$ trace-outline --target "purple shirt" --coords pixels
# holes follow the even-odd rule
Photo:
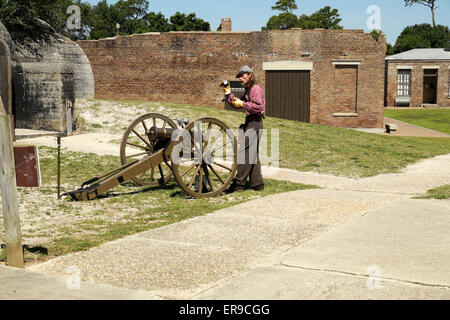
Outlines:
[[[243,107],[245,108],[247,115],[251,114],[255,114],[262,115],[265,113],[265,97],[264,90],[258,85],[256,84],[252,86],[250,92],[246,89],[244,95],[241,99],[243,102]],[[228,98],[228,102],[231,104],[235,97],[233,93],[231,93]]]

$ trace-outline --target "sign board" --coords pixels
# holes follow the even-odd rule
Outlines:
[[[38,150],[36,146],[14,146],[14,158],[16,174],[16,182],[18,187],[41,187],[42,185],[40,170],[40,166]]]

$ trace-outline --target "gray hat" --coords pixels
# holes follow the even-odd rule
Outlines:
[[[247,65],[243,65],[245,66],[241,67],[237,75],[236,74],[236,78],[240,78],[242,74],[247,73],[253,73],[253,69],[252,69]]]

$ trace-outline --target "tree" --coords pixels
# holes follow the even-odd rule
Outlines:
[[[23,33],[25,34],[33,29],[33,21],[36,16],[36,12],[33,0],[0,0],[0,19],[7,29],[13,38],[16,38],[16,35]]]
[[[300,28],[307,29],[321,28],[330,29],[340,29],[344,28],[338,24],[342,21],[339,14],[337,9],[333,9],[329,6],[325,6],[325,7],[319,10],[308,16],[304,14],[300,16],[298,25]]]
[[[195,13],[191,13],[188,15],[177,12],[172,16],[170,17],[170,21],[172,25],[172,30],[175,31],[210,31],[210,24],[203,20],[196,17]]]
[[[148,32],[148,25],[145,20],[149,6],[148,0],[119,0],[114,6],[113,15],[118,20],[114,23],[114,27],[119,22],[121,34],[130,34]]]
[[[42,40],[46,39],[50,32],[58,32],[75,40],[83,38],[86,39],[89,33],[88,22],[89,13],[91,9],[90,5],[86,3],[82,3],[81,0],[42,0],[38,1],[28,0],[0,0],[0,19],[9,31],[11,35],[16,41],[23,42],[28,39]],[[67,19],[71,16],[66,12],[70,5],[76,5],[80,8],[81,18],[81,28],[78,30],[69,30],[67,27]],[[50,30],[41,23],[38,22],[36,18],[43,20],[49,24],[54,30]]]
[[[109,5],[106,0],[102,0],[95,6],[92,9],[89,20],[89,24],[91,28],[90,35],[91,39],[96,39],[114,36],[118,34],[127,35],[137,33],[142,33],[152,31],[158,23],[155,19],[160,19],[161,17],[147,12],[149,5],[148,0],[120,0],[113,5]],[[120,29],[115,28],[118,23]]]
[[[395,54],[394,47],[389,43],[387,43],[386,54],[387,55],[391,55]]]
[[[448,46],[448,41],[450,41],[450,29],[446,26],[438,25],[435,27],[433,27],[429,24],[419,24],[421,25],[408,26],[403,30],[397,39],[392,51],[391,52],[395,53],[399,53],[416,48],[443,48]]]
[[[36,16],[51,25],[57,32],[61,32],[65,29],[68,16],[66,13],[67,8],[72,5],[72,0],[41,0],[35,2],[34,7],[36,12]]]
[[[89,26],[91,27],[90,34],[90,39],[97,39],[109,37],[116,35],[116,30],[115,26],[118,21],[118,14],[113,6],[108,4],[106,0],[102,0],[93,7],[89,17]]]
[[[171,31],[171,25],[161,12],[157,13],[153,12],[149,12],[144,18],[144,19],[147,24],[147,32],[167,32]]]
[[[309,16],[304,14],[297,18],[293,13],[285,12],[282,13],[277,16],[273,16],[267,21],[266,27],[262,27],[261,30],[282,29],[298,28],[309,29],[319,28],[332,29],[342,29],[343,27],[339,25],[341,21],[339,13],[337,9],[333,9],[329,6],[325,6],[325,7],[315,12]]]
[[[421,4],[425,6],[429,7],[432,13],[432,19],[433,27],[436,27],[435,15],[435,11],[438,7],[436,4],[437,0],[404,0],[405,2],[405,6],[411,6],[415,4]]]
[[[278,0],[275,5],[275,6],[270,7],[273,9],[271,10],[279,10],[283,12],[284,13],[292,13],[292,11],[298,8],[298,7],[295,0]]]
[[[284,12],[276,16],[272,16],[268,21],[265,28],[263,26],[262,30],[269,30],[286,29],[290,29],[298,26],[298,19],[296,15],[288,12]]]

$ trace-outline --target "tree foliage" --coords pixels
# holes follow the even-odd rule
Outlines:
[[[12,31],[14,30],[21,31],[28,31],[32,30],[33,26],[33,20],[36,15],[36,11],[34,7],[34,1],[30,0],[15,1],[5,0],[0,0],[0,20],[6,27],[8,29]]]
[[[144,19],[147,24],[147,32],[168,32],[172,30],[172,26],[170,24],[168,20],[161,12],[157,13],[153,12],[149,12],[144,18]]]
[[[295,28],[312,29],[316,28],[335,29],[342,29],[343,27],[339,25],[341,21],[339,13],[337,9],[333,9],[329,6],[326,6],[308,16],[304,14],[298,17],[292,13],[288,12],[284,12],[276,16],[272,16],[267,22],[265,27],[262,27],[262,30],[285,29]]]
[[[296,5],[296,0],[278,0],[275,5],[275,6],[270,7],[273,9],[271,10],[278,10],[283,12],[284,13],[292,13],[292,11],[298,8],[297,3]]]
[[[265,28],[262,29],[265,30],[289,29],[293,28],[298,27],[298,18],[295,14],[287,12],[284,12],[280,14],[275,16],[272,16],[268,21]]]
[[[433,27],[436,27],[435,12],[435,10],[439,7],[435,4],[437,4],[437,0],[404,0],[405,4],[405,6],[411,6],[416,4],[420,4],[429,7],[432,13],[432,19]]]
[[[338,9],[333,9],[329,6],[326,6],[308,16],[304,14],[299,18],[299,28],[310,29],[318,28],[331,29],[340,29],[344,28],[338,24],[342,21],[339,14]]]
[[[195,13],[191,13],[187,15],[179,12],[177,12],[172,16],[170,17],[170,21],[172,25],[172,30],[175,31],[210,31],[210,24],[202,19],[196,18]]]
[[[406,51],[416,48],[444,48],[448,46],[448,41],[450,41],[450,31],[447,26],[439,25],[433,28],[430,24],[422,24],[411,26],[407,26],[401,33],[397,39],[395,44],[388,52],[392,54],[400,53]]]
[[[14,39],[41,38],[48,31],[42,29],[42,24],[38,23],[37,18],[44,20],[58,32],[69,37],[74,40],[83,39],[96,39],[114,36],[118,34],[127,35],[135,33],[179,31],[210,31],[209,23],[195,16],[195,13],[185,14],[178,12],[168,19],[161,13],[149,12],[149,0],[120,0],[113,4],[109,4],[107,0],[102,0],[92,7],[86,0],[0,0],[0,19]],[[66,12],[71,5],[79,6],[80,12],[80,28],[74,29],[68,28],[68,20],[74,12]],[[117,23],[121,28],[116,28]]]

